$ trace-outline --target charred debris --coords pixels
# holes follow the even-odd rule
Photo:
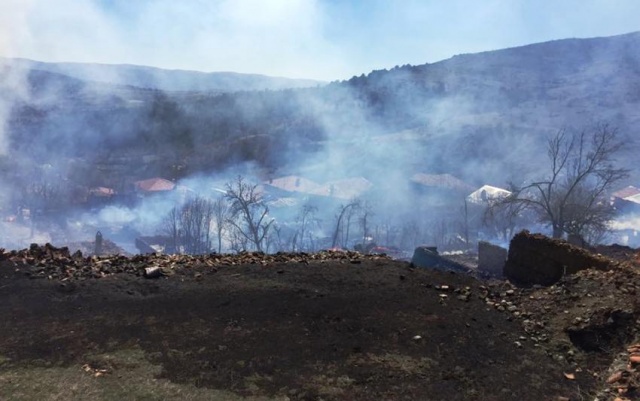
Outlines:
[[[364,260],[390,259],[385,255],[366,255],[351,251],[325,251],[314,253],[285,253],[267,254],[259,252],[242,252],[238,254],[218,254],[214,253],[205,255],[161,254],[153,254],[129,256],[118,254],[99,256],[84,256],[80,250],[71,253],[68,247],[56,247],[48,243],[42,246],[33,243],[28,249],[8,251],[0,248],[0,273],[5,276],[9,273],[23,274],[34,279],[45,279],[61,281],[95,279],[120,274],[127,274],[149,278],[172,275],[185,270],[192,270],[201,274],[215,273],[219,268],[246,265],[270,266],[276,263],[297,263],[308,264],[313,261],[329,261],[353,264],[359,264]]]

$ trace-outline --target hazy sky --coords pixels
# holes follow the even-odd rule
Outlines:
[[[210,71],[230,71],[327,80],[345,79],[376,69],[391,68],[397,65],[435,62],[457,54],[497,49],[562,38],[607,36],[640,30],[640,0],[0,0],[0,56],[28,58],[45,61],[65,61],[138,64],[170,68]]]

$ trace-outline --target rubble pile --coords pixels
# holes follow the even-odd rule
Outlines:
[[[569,362],[574,370],[566,373],[575,379],[595,380],[603,390],[595,400],[625,400],[638,399],[640,388],[640,346],[629,346],[640,339],[640,270],[634,258],[624,262],[614,263],[610,261],[609,270],[585,269],[562,277],[555,283],[546,287],[538,285],[522,288],[508,281],[490,281],[479,287],[479,296],[488,307],[503,312],[508,320],[514,320],[521,324],[524,334],[514,343],[515,347],[543,347],[553,360]],[[607,364],[612,363],[608,372],[601,369],[603,361]],[[621,351],[623,355],[611,363],[611,357]],[[607,260],[601,255],[590,255],[597,260]],[[559,248],[566,248],[562,242],[553,241]]]
[[[636,343],[626,348],[618,357],[610,369],[605,388],[599,394],[599,399],[605,399],[615,397],[614,401],[628,401],[640,398],[640,343]]]
[[[592,249],[592,252],[599,254],[611,259],[618,261],[624,262],[635,266],[640,267],[640,250],[635,249],[622,245],[614,244],[612,245],[600,245]]]
[[[43,246],[32,244],[30,248],[17,251],[7,251],[0,249],[0,274],[10,271],[24,274],[32,278],[46,278],[52,280],[61,280],[99,278],[115,274],[125,273],[148,277],[145,273],[151,270],[162,273],[154,276],[171,275],[181,269],[190,269],[194,268],[215,270],[220,267],[251,264],[270,265],[276,263],[299,263],[308,264],[313,261],[322,261],[327,260],[355,264],[361,263],[362,259],[389,259],[383,255],[366,255],[356,252],[346,251],[342,252],[326,251],[311,254],[305,253],[285,253],[267,254],[255,252],[247,252],[236,254],[176,255],[154,254],[131,256],[115,255],[100,257],[94,255],[85,257],[79,250],[72,254],[67,247],[58,248],[48,243]]]

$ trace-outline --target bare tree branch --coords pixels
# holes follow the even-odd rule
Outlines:
[[[511,185],[512,194],[496,203],[492,208],[497,209],[516,204],[523,209],[533,210],[541,222],[548,224],[552,227],[554,237],[558,238],[568,234],[583,236],[587,232],[602,231],[613,216],[613,209],[605,197],[615,184],[628,176],[628,170],[614,167],[615,157],[624,144],[618,140],[617,131],[604,124],[599,124],[590,131],[582,131],[578,134],[568,135],[566,130],[561,130],[548,141],[548,153],[550,165],[550,175],[544,179],[522,186]]]
[[[242,176],[238,176],[235,181],[226,185],[226,193],[225,198],[230,202],[231,208],[231,217],[228,221],[236,230],[239,234],[253,244],[257,251],[263,252],[263,243],[274,220],[269,218],[269,209],[267,205],[263,200],[262,195],[258,189],[258,186],[247,183]]]

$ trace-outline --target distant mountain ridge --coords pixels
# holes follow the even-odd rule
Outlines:
[[[140,167],[139,179],[149,174],[175,178],[237,166],[247,162],[282,175],[304,175],[323,183],[348,175],[389,182],[399,179],[392,174],[411,176],[416,173],[450,174],[470,184],[502,186],[510,179],[527,179],[526,173],[536,174],[546,163],[545,139],[561,129],[584,130],[602,121],[619,130],[622,139],[629,142],[620,164],[634,170],[632,186],[640,177],[637,161],[640,120],[640,32],[623,35],[591,39],[566,39],[480,53],[460,55],[431,64],[402,66],[316,87],[268,91],[203,92],[161,91],[141,88],[141,82],[134,86],[100,84],[38,69],[29,69],[19,107],[12,107],[6,129],[17,153],[24,153],[36,161],[58,157],[51,148],[67,157],[108,160],[100,168],[109,164],[113,154],[161,155]],[[0,91],[0,98],[11,99],[11,88]],[[60,140],[75,146],[55,147]],[[0,89],[5,85],[0,67]]]
[[[275,90],[295,88],[317,87],[327,83],[309,79],[296,79],[255,74],[247,74],[232,72],[204,72],[184,70],[172,70],[153,67],[124,64],[110,64],[59,62],[43,62],[20,58],[0,58],[0,63],[27,70],[37,70],[60,74],[86,81],[118,85],[134,86],[146,89],[156,89],[166,91],[199,91],[228,92],[262,90]]]

